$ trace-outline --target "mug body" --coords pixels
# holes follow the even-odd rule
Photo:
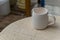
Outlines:
[[[45,12],[41,13],[35,13],[34,11],[35,9],[33,7],[32,12],[32,23],[34,28],[37,29],[43,29],[47,27],[48,25],[48,13],[47,9],[43,8],[45,9]]]

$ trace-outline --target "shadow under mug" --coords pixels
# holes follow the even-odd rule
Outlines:
[[[37,8],[33,8],[32,11],[32,23],[34,28],[37,29],[45,29],[47,26],[52,25],[54,24],[56,19],[55,16],[54,16],[50,14],[48,14],[48,10],[46,8],[38,7],[37,6],[38,10],[40,8],[45,10],[45,11],[41,13],[36,13],[34,10]],[[53,18],[52,19],[52,22],[49,23],[49,19],[50,21],[49,17]]]

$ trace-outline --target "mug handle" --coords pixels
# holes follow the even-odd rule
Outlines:
[[[47,15],[53,18],[53,21],[48,24],[48,26],[55,24],[56,19],[55,16],[51,15],[53,14],[49,14]]]

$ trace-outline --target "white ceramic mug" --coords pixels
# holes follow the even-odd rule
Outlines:
[[[45,8],[41,8],[45,10],[45,11],[41,13],[36,13],[34,10],[37,8],[33,8],[32,11],[32,23],[34,28],[37,29],[44,29],[49,25],[53,25],[55,22],[55,16],[50,15],[48,14],[48,10]],[[53,20],[53,21],[49,23],[49,18],[50,16]],[[39,8],[38,7],[38,9],[39,9]]]

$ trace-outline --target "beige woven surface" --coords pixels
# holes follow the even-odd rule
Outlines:
[[[1,36],[0,36],[0,40],[6,40]]]
[[[31,17],[20,20],[17,21],[9,25],[1,32],[1,36],[5,38],[7,40],[60,40],[60,16],[56,16],[56,21],[55,25],[49,27],[44,30],[36,30],[32,27],[31,18]]]

